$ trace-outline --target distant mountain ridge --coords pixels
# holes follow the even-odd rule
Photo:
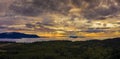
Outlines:
[[[0,38],[3,38],[14,39],[27,38],[41,38],[39,36],[31,34],[27,34],[16,32],[3,32],[5,33],[0,33]]]

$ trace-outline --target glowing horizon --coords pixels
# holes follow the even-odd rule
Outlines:
[[[67,36],[74,35],[86,37],[104,37],[102,36],[111,37],[120,37],[120,1],[118,0],[95,0],[97,1],[91,0],[44,0],[46,1],[40,0],[3,0],[5,1],[0,0],[0,5],[1,3],[0,10],[0,32],[19,32],[31,34],[31,33],[34,34],[41,36],[53,37],[62,36]]]

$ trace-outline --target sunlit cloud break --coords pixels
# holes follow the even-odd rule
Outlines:
[[[74,35],[82,36],[87,37],[104,37],[102,36],[111,37],[119,37],[120,35],[120,1],[118,0],[6,0],[2,1],[2,0],[0,2],[0,32],[19,32],[36,34],[40,36],[48,36],[52,37],[59,36],[68,36],[74,33]]]

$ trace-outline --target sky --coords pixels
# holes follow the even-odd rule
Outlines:
[[[0,32],[19,32],[31,34],[35,34],[41,36],[50,36],[48,37],[63,36],[76,35],[86,37],[120,37],[120,1],[118,0],[0,0]]]

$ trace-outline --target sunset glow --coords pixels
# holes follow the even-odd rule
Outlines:
[[[66,0],[64,1],[58,0],[59,2],[53,0],[53,1],[50,2],[44,1],[41,4],[41,0],[24,0],[26,1],[20,0],[3,0],[5,1],[0,0],[1,5],[0,8],[0,32],[20,32],[30,34],[35,34],[41,36],[50,37],[54,37],[69,36],[74,34],[78,36],[91,37],[105,37],[103,36],[110,37],[119,37],[120,35],[120,7],[119,7],[120,5],[118,0],[103,0],[99,2],[100,1],[93,3],[95,4],[94,7],[92,1],[90,2],[86,0],[81,0],[80,4],[77,4],[76,1],[73,0]],[[79,1],[79,0],[77,1],[78,3]],[[70,33],[71,31],[72,33]],[[45,4],[46,3],[48,4]],[[6,4],[8,5],[5,5]]]

